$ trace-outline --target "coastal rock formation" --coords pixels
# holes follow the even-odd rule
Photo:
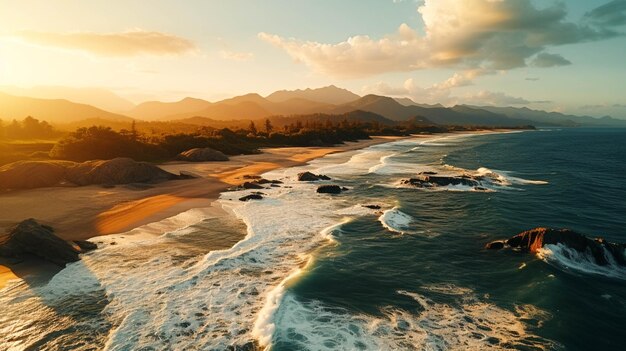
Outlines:
[[[378,205],[372,204],[374,205],[361,205],[364,207],[369,209],[380,210],[382,206]]]
[[[77,163],[69,161],[19,161],[0,167],[0,189],[6,190],[19,189],[27,189],[54,186],[66,182],[72,183],[80,186],[98,184],[105,186],[110,186],[119,184],[152,183],[168,180],[193,178],[193,176],[185,174],[177,175],[168,172],[151,163],[139,162],[129,158],[117,158],[110,160],[100,160]]]
[[[610,243],[601,238],[592,239],[584,235],[568,229],[534,228],[523,232],[507,240],[490,242],[485,247],[486,249],[497,250],[508,247],[520,250],[526,252],[535,253],[546,245],[555,245],[559,244],[581,253],[587,253],[592,256],[596,264],[604,266],[610,264],[609,260],[626,267],[626,258],[625,256],[626,244],[622,243]]]
[[[255,200],[262,200],[263,198],[262,194],[254,193],[253,194],[247,195],[240,198],[239,197],[239,201],[248,202],[246,201]]]
[[[452,176],[446,176],[427,174],[419,174],[417,177],[408,179],[402,180],[402,184],[412,185],[413,186],[426,188],[442,186],[453,186],[460,185],[472,187],[476,187],[480,185],[480,182],[474,177],[468,175]],[[434,173],[433,171],[428,173]]]
[[[241,186],[241,188],[246,189],[264,189],[264,187],[257,182],[259,181],[255,181],[253,182],[244,182]]]
[[[97,245],[93,243],[85,241],[69,242],[62,239],[55,235],[54,231],[51,227],[37,223],[34,219],[28,219],[23,221],[12,228],[4,239],[0,243],[0,256],[17,258],[21,257],[25,254],[31,254],[37,256],[60,266],[64,266],[68,263],[80,260],[79,254],[96,249]]]
[[[175,159],[182,161],[195,162],[218,161],[227,161],[230,159],[225,154],[219,151],[209,148],[195,148],[183,152],[178,155]]]
[[[345,189],[346,190],[348,189],[346,188],[342,189],[340,186],[336,185],[322,185],[317,188],[317,193],[339,194]]]
[[[157,166],[146,162],[139,162],[129,158],[116,158],[111,160],[107,160],[87,161],[68,169],[66,175],[67,180],[77,185],[108,184],[122,184],[152,182],[156,182],[176,179],[180,179],[181,177],[165,171]]]
[[[28,189],[52,186],[59,184],[63,181],[68,167],[74,166],[75,162],[65,161],[18,161],[0,167],[0,189]]]
[[[303,172],[298,174],[297,177],[298,181],[313,181],[326,180],[330,180],[331,178],[327,176],[323,175],[317,175],[307,171],[308,172]]]

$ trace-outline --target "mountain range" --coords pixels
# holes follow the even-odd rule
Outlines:
[[[91,105],[63,99],[48,99],[11,95],[0,92],[0,120],[19,119],[30,116],[58,124],[69,123],[87,119],[126,121],[133,119],[149,121],[202,121],[202,118],[215,121],[252,120],[283,116],[323,115],[327,116],[334,115],[348,116],[352,119],[361,118],[382,123],[394,123],[393,121],[412,121],[427,124],[491,126],[507,127],[524,125],[547,126],[626,126],[626,121],[609,117],[598,118],[541,111],[525,108],[459,105],[447,108],[439,104],[431,105],[417,103],[408,98],[394,98],[372,94],[361,97],[347,90],[332,85],[318,89],[286,90],[277,91],[265,97],[252,93],[214,102],[188,97],[176,102],[149,101],[136,105],[128,105],[104,93],[98,93],[99,101],[108,96],[109,105],[114,102],[118,106],[131,107],[122,113],[114,113]],[[80,97],[82,95],[68,90],[70,96]],[[349,114],[356,111],[369,113]],[[27,89],[20,93],[28,93]]]

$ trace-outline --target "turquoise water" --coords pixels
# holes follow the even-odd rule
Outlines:
[[[506,238],[536,226],[567,227],[587,234],[621,242],[626,241],[626,184],[622,181],[626,170],[626,130],[564,129],[546,131],[491,135],[437,141],[428,145],[395,145],[395,154],[385,161],[397,170],[388,174],[337,175],[340,184],[354,189],[344,195],[354,203],[372,203],[393,206],[412,218],[404,234],[388,231],[375,216],[362,216],[337,228],[333,233],[337,244],[322,248],[305,274],[290,286],[288,298],[279,309],[277,320],[285,329],[274,337],[276,350],[315,349],[310,343],[344,344],[345,349],[359,349],[358,333],[394,335],[407,342],[406,349],[482,349],[486,348],[594,350],[624,349],[624,327],[626,323],[626,280],[564,268],[557,263],[549,264],[530,254],[486,251],[482,247],[491,240]],[[544,181],[547,185],[521,181],[506,187],[495,187],[493,192],[455,191],[429,191],[385,186],[423,166],[440,170],[444,164],[472,171],[484,167],[508,177]],[[520,322],[525,331],[501,329]],[[365,320],[351,328],[345,326],[359,319]]]

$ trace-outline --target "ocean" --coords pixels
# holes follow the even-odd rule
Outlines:
[[[484,244],[539,226],[572,229],[592,237],[601,236],[609,241],[626,242],[626,182],[626,129],[573,128],[484,134],[459,134],[401,140],[354,151],[329,155],[305,166],[271,171],[263,177],[284,181],[281,187],[263,189],[264,200],[241,202],[237,199],[251,191],[225,192],[218,201],[232,216],[213,218],[200,208],[135,230],[132,234],[169,228],[161,235],[125,241],[131,234],[99,238],[104,247],[67,266],[46,284],[30,287],[23,283],[10,285],[0,292],[0,350],[251,350],[258,345],[276,350],[623,350],[626,319],[626,268],[615,265],[598,266],[589,257],[555,246],[536,255],[509,250],[485,251]],[[469,174],[484,177],[480,188],[460,185],[423,189],[401,183],[419,172]],[[338,195],[316,194],[317,183],[297,182],[294,176],[303,171],[325,174],[333,178],[321,184],[336,184],[350,189]],[[207,252],[207,243],[236,232],[246,237],[229,249]],[[371,210],[363,205],[379,205]]]

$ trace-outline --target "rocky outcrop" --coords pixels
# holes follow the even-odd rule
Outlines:
[[[175,175],[164,170],[153,164],[145,162],[139,162],[129,158],[116,158],[111,160],[101,160],[84,162],[68,169],[66,175],[67,180],[77,185],[110,184],[152,183],[167,180],[180,179],[182,176]]]
[[[110,160],[87,161],[82,163],[66,161],[19,161],[0,167],[0,189],[7,190],[36,188],[54,186],[63,183],[72,183],[80,186],[97,184],[107,186],[122,184],[145,183],[154,183],[167,180],[180,179],[188,179],[194,177],[185,174],[177,175],[168,172],[151,163],[139,162],[129,158],[117,158]]]
[[[77,165],[73,162],[65,161],[18,161],[0,167],[0,189],[28,189],[53,186],[57,185],[64,180],[68,168]]]
[[[592,239],[584,235],[568,229],[534,228],[523,232],[507,240],[496,241],[488,243],[485,247],[486,249],[497,250],[505,248],[511,248],[526,252],[535,253],[540,249],[546,245],[555,245],[559,244],[582,253],[589,253],[598,265],[608,265],[610,259],[620,265],[626,266],[626,258],[625,256],[626,244],[620,243],[610,243],[601,238]]]
[[[381,208],[381,206],[379,205],[361,205],[365,208],[377,210],[380,210]]]
[[[96,244],[85,241],[69,242],[62,239],[55,235],[54,231],[51,227],[37,223],[34,219],[28,219],[18,224],[9,231],[6,237],[0,245],[0,256],[8,257],[19,258],[26,254],[34,255],[63,267],[68,263],[78,261],[80,254],[97,248]]]
[[[227,161],[230,159],[225,154],[219,151],[209,148],[194,148],[181,153],[176,157],[177,160],[191,162],[196,162],[219,161]]]
[[[339,194],[345,189],[346,190],[348,189],[346,188],[341,188],[340,186],[336,185],[322,185],[317,188],[317,193]]]
[[[298,174],[297,177],[298,181],[313,181],[328,180],[332,179],[330,177],[323,175],[317,175],[307,171],[308,172],[303,172]]]
[[[244,182],[241,186],[241,188],[246,189],[263,189],[265,188],[256,181],[253,182]]]
[[[405,184],[423,188],[427,188],[443,186],[455,186],[460,185],[472,187],[476,187],[480,186],[479,180],[475,178],[468,175],[452,176],[448,176],[425,174],[419,174],[417,177],[408,179],[402,180],[402,184]]]
[[[255,200],[262,200],[263,198],[262,194],[254,193],[239,198],[239,201],[248,202],[246,201]]]

